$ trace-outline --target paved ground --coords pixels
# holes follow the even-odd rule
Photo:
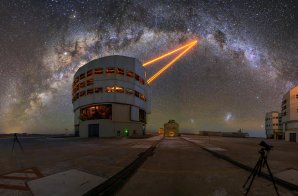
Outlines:
[[[20,185],[24,186],[27,177],[32,174],[26,173],[17,173],[14,171],[26,168],[36,168],[40,171],[42,175],[46,176],[71,169],[76,169],[105,178],[111,177],[137,157],[139,153],[143,151],[161,137],[155,137],[147,139],[90,139],[68,138],[53,138],[38,137],[33,138],[20,138],[20,141],[24,149],[23,153],[17,144],[13,153],[12,151],[13,139],[0,139],[0,147],[1,151],[0,156],[0,195],[31,195],[30,191],[20,191],[1,188],[1,184],[10,185]],[[5,179],[1,178],[1,175],[13,172],[9,176],[22,176],[25,180],[15,179]]]
[[[294,169],[298,170],[298,143],[288,142],[281,140],[266,139],[252,138],[238,138],[218,137],[196,136],[192,135],[183,136],[197,142],[202,145],[208,147],[217,147],[225,150],[220,152],[234,159],[253,167],[259,157],[258,151],[260,150],[261,146],[257,145],[263,140],[269,144],[273,146],[273,147],[268,157],[268,161],[271,169],[273,173],[277,173],[289,169]]]
[[[30,191],[12,190],[1,188],[1,184],[22,186],[31,178],[38,178],[42,175],[46,176],[72,169],[76,169],[105,178],[109,178],[134,160],[141,153],[162,137],[154,137],[146,139],[95,139],[61,138],[34,137],[32,138],[19,138],[25,151],[23,153],[16,144],[14,152],[12,152],[13,139],[0,139],[0,195],[32,195]],[[179,138],[166,138],[158,146],[154,155],[148,158],[138,171],[131,177],[118,195],[243,195],[242,185],[249,173],[223,160],[216,158],[196,145]],[[236,138],[206,137],[186,135],[186,138],[200,145],[216,150],[253,167],[257,159],[260,139]],[[274,147],[269,156],[269,163],[275,175],[290,168],[291,172],[298,169],[298,147],[297,143],[289,143],[282,141],[267,140]],[[272,183],[259,177],[253,186],[252,195],[274,195]],[[283,188],[279,187],[281,195],[298,195]],[[20,179],[10,179],[16,177]]]
[[[209,153],[203,150],[197,146],[180,138],[166,138],[160,143],[153,156],[147,159],[147,160],[131,178],[120,191],[118,195],[243,195],[242,185],[245,181],[249,173],[223,160],[216,158]],[[261,178],[257,178],[254,183],[250,195],[274,195],[274,190],[272,184],[268,181]],[[280,187],[279,188],[281,195],[295,195],[295,193]],[[246,157],[243,153],[242,157]]]

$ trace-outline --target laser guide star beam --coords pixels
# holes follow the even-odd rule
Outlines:
[[[153,59],[143,64],[144,67],[154,63],[166,57],[179,51],[183,50],[182,52],[171,61],[162,68],[147,80],[148,85],[149,84],[153,81],[176,62],[178,60],[193,47],[199,42],[196,40],[195,40],[182,46],[167,53]]]

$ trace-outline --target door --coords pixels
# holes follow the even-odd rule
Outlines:
[[[290,133],[290,142],[296,142],[296,133]]]
[[[88,137],[99,137],[99,124],[89,124],[88,127]]]

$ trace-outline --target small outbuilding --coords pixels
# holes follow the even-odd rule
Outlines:
[[[169,120],[169,122],[164,124],[164,136],[171,137],[175,137],[179,136],[179,124],[174,120]]]
[[[159,128],[158,133],[160,135],[164,135],[164,128]]]

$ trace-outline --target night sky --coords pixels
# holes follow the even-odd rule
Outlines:
[[[142,0],[71,1],[53,0],[48,1],[0,0],[0,7],[0,122],[0,133],[22,132],[33,133],[69,133],[73,131],[73,115],[71,97],[71,85],[74,74],[78,68],[91,60],[108,55],[119,54],[138,58],[143,62],[195,39],[199,39],[199,44],[157,79],[152,84],[152,112],[148,118],[147,130],[156,130],[170,119],[174,119],[180,123],[180,129],[186,131],[212,130],[219,131],[236,131],[242,127],[245,131],[253,131],[259,135],[264,135],[264,120],[266,111],[279,110],[283,94],[292,87],[298,84],[298,6],[296,0],[283,1],[270,0],[207,1],[187,0],[168,1],[152,0],[148,1]],[[147,76],[152,75],[174,57],[147,67]]]

